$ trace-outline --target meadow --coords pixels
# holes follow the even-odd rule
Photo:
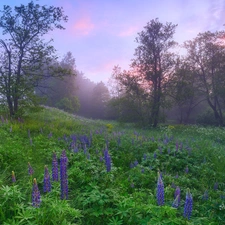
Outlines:
[[[7,225],[44,225],[76,225],[180,225],[187,224],[224,225],[225,219],[225,128],[219,128],[182,125],[163,125],[156,129],[142,129],[131,124],[122,124],[110,121],[93,120],[75,116],[53,108],[46,108],[39,112],[27,115],[17,120],[10,120],[1,115],[0,129],[0,224]]]

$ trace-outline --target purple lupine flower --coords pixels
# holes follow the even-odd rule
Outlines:
[[[33,175],[34,171],[29,162],[28,163],[28,173],[31,177]]]
[[[138,164],[138,161],[136,159],[133,164],[135,168]]]
[[[63,150],[61,155],[60,162],[60,173],[61,189],[61,199],[68,199],[68,184],[67,167],[68,159],[66,155],[66,151],[64,150]]]
[[[49,140],[51,138],[53,134],[52,133],[51,131],[48,136]]]
[[[176,200],[176,205],[178,206],[176,207],[177,208],[179,205],[180,204],[180,193],[181,191],[180,191],[180,188],[177,186],[174,194],[174,198]],[[177,199],[177,200],[176,199]]]
[[[111,158],[109,154],[107,148],[104,152],[104,158],[107,172],[110,172],[111,170]]]
[[[217,181],[214,185],[214,190],[218,190],[218,183]]]
[[[173,183],[175,182],[172,182],[171,187],[175,189],[176,187],[177,186]]]
[[[145,154],[144,152],[143,159],[144,160],[148,159],[147,158],[146,152]]]
[[[73,150],[74,153],[78,153],[79,151],[78,147],[76,145]]]
[[[52,164],[52,180],[54,181],[58,181],[58,163],[56,154],[54,151],[53,155]]]
[[[160,172],[158,172],[158,176],[157,187],[157,201],[158,205],[162,206],[163,204],[164,206],[164,185],[161,177]]]
[[[206,189],[202,197],[202,200],[208,200],[209,195],[208,197],[208,191]]]
[[[187,167],[186,165],[185,172],[186,173],[190,172],[189,171],[188,165]]]
[[[32,203],[33,207],[40,207],[40,201],[41,203],[40,196],[40,191],[39,191],[36,179],[35,177],[33,181],[32,196]]]
[[[163,147],[159,146],[160,154],[162,154],[162,148]]]
[[[177,141],[176,143],[176,152],[177,152],[179,147],[179,143]]]
[[[131,188],[134,188],[134,183],[133,182],[130,184]]]
[[[16,179],[14,171],[12,171],[12,183],[15,183],[16,181]]]
[[[44,182],[43,191],[46,192],[50,192],[51,190],[51,185],[49,172],[47,166],[45,166],[44,177]]]
[[[177,180],[179,177],[178,172],[175,177]]]
[[[181,142],[179,148],[181,152],[183,148],[183,143]]]
[[[183,216],[189,220],[192,212],[193,204],[193,199],[189,189],[188,189],[186,194],[186,198],[184,208],[184,212]]]
[[[223,200],[225,199],[225,195],[223,194],[219,196],[221,197],[220,198]]]
[[[158,158],[157,157],[157,155],[155,151],[154,153],[154,159]]]
[[[110,172],[111,170],[111,158],[109,154],[107,157],[106,166],[107,172]]]
[[[169,155],[171,151],[169,147],[167,151],[168,153]]]
[[[179,199],[178,201],[179,197],[177,194],[177,196],[174,200],[172,204],[172,207],[177,208],[178,208],[179,204]]]

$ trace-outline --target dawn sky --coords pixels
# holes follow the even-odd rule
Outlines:
[[[76,65],[78,70],[83,72],[86,77],[95,82],[102,81],[106,83],[111,74],[114,66],[119,65],[124,69],[128,69],[136,46],[135,40],[137,33],[142,31],[144,26],[152,19],[159,18],[159,22],[171,22],[178,25],[174,39],[180,44],[195,37],[199,32],[223,30],[225,22],[225,0],[131,0],[40,0],[36,3],[48,5],[62,6],[69,19],[67,23],[63,24],[66,29],[52,32],[48,37],[54,39],[54,46],[58,51],[58,55],[62,56],[71,50],[76,60]],[[27,4],[31,0],[1,0],[1,9],[4,5],[17,6],[21,4]]]

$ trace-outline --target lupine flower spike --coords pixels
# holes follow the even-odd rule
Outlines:
[[[174,195],[174,199],[175,197],[173,204],[171,205],[175,208],[179,208],[178,207],[180,203],[180,189],[177,185]]]
[[[177,194],[177,196],[173,202],[172,207],[177,208],[178,208],[179,204],[178,200],[179,196]]]
[[[39,191],[36,179],[35,177],[33,181],[32,197],[32,203],[33,207],[40,207],[40,201],[41,203],[40,196],[40,191]]]
[[[43,191],[46,192],[50,192],[51,190],[51,186],[50,177],[47,166],[45,166],[44,178],[44,182]]]
[[[12,182],[15,183],[16,181],[16,179],[14,171],[12,171]]]
[[[67,158],[65,150],[64,149],[61,155],[60,162],[60,173],[61,189],[61,199],[68,199],[68,181],[67,170],[67,166],[68,158]]]
[[[53,155],[52,164],[52,180],[54,181],[58,181],[58,163],[56,154],[54,151]]]
[[[160,172],[158,172],[158,176],[157,189],[157,202],[159,206],[164,205],[164,185],[161,177]]]
[[[31,166],[29,162],[28,163],[28,173],[29,175],[33,175],[34,172],[32,167]]]
[[[185,204],[184,209],[184,214],[183,214],[185,218],[187,218],[189,221],[192,212],[193,204],[193,200],[192,196],[190,192],[190,189],[187,189]]]

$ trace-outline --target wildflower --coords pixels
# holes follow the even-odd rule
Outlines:
[[[54,181],[58,181],[58,163],[56,154],[54,151],[53,155],[52,164],[52,180]]]
[[[158,205],[163,205],[164,203],[164,185],[161,177],[160,172],[158,172],[158,176],[157,189],[157,199]]]
[[[16,179],[14,171],[12,171],[12,182],[15,183],[16,181]]]
[[[134,164],[134,168],[135,167],[139,164],[137,160],[135,160],[133,166]]]
[[[180,189],[177,185],[174,195],[174,197],[176,201],[177,206],[176,208],[179,206],[180,202]],[[176,200],[176,199],[177,199],[178,200]]]
[[[168,153],[169,155],[171,151],[169,147],[167,151]]]
[[[179,199],[178,201],[179,197],[178,194],[173,202],[172,207],[177,208],[178,208],[179,204]]]
[[[185,205],[184,208],[184,212],[183,216],[189,220],[192,212],[193,204],[193,199],[189,189],[188,188],[186,195]]]
[[[218,183],[217,181],[214,185],[214,190],[218,190]]]
[[[174,188],[175,190],[176,187],[174,183],[175,182],[172,182],[171,187],[172,188]]]
[[[185,172],[186,173],[190,172],[189,171],[188,165],[187,167],[186,165]]]
[[[67,167],[67,163],[68,161],[65,150],[64,149],[61,155],[60,162],[60,173],[61,189],[61,199],[68,199],[68,184]]]
[[[51,186],[50,177],[47,166],[45,166],[44,178],[44,182],[43,191],[46,192],[50,192],[51,190]]]
[[[40,201],[41,203],[40,196],[40,191],[39,191],[36,179],[35,177],[33,181],[32,197],[32,203],[33,207],[40,207]]]
[[[202,200],[208,200],[209,195],[208,197],[208,191],[206,189],[202,197]]]
[[[147,155],[145,153],[143,156],[143,160],[146,160],[147,159]]]
[[[29,162],[28,163],[28,174],[32,176],[34,172],[32,167],[31,166]]]
[[[50,132],[48,136],[49,140],[52,136],[52,132]]]

